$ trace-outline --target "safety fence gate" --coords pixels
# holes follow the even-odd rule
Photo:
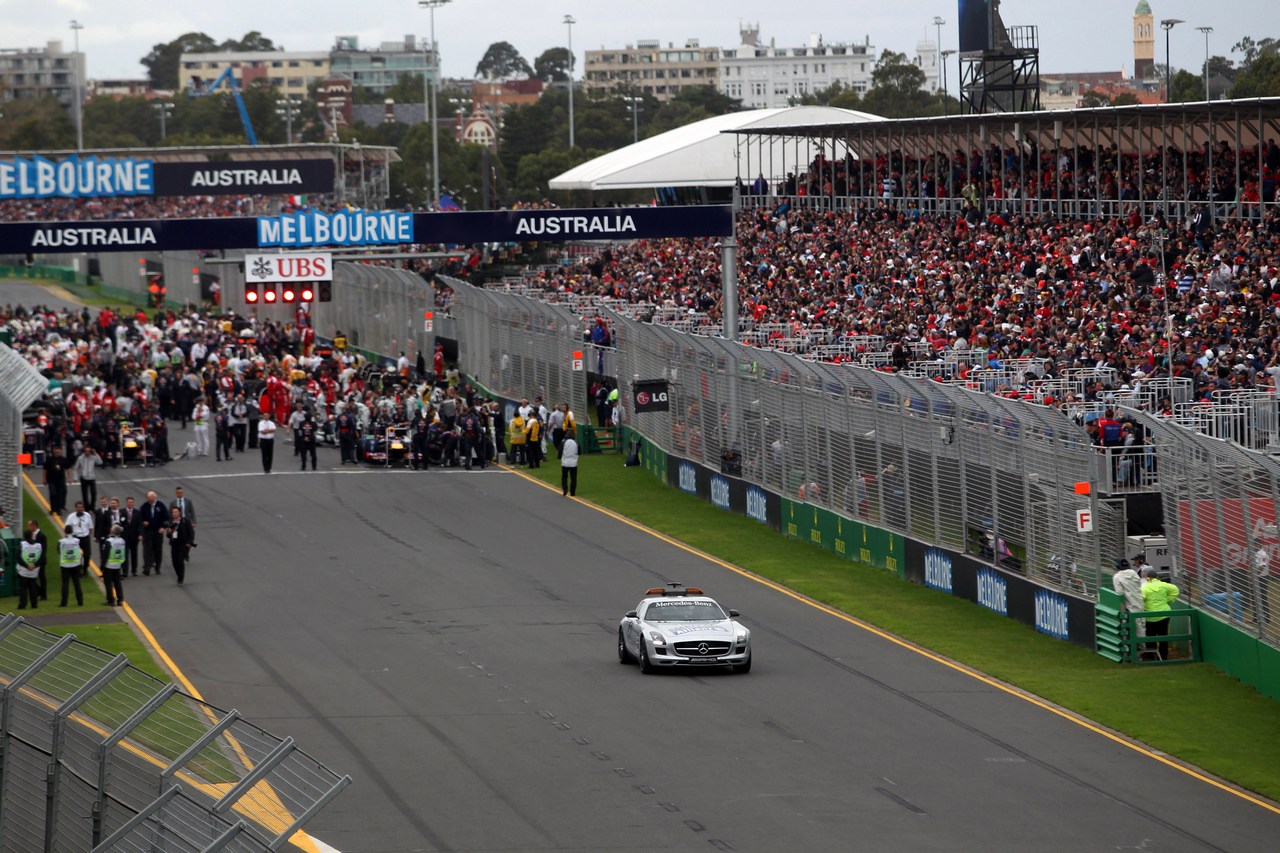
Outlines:
[[[0,619],[0,850],[55,853],[85,851],[313,851],[317,848],[299,829],[351,782],[296,748],[292,738],[279,738],[240,718],[238,712],[217,709],[129,665],[126,658],[31,626],[13,613]]]
[[[21,469],[17,456],[23,447],[23,427],[22,416],[25,409],[47,391],[49,382],[40,372],[6,344],[0,344],[0,511],[13,530],[23,530]]]

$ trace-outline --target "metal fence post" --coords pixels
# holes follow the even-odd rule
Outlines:
[[[68,716],[103,686],[128,666],[127,655],[119,654],[107,665],[81,685],[55,712],[52,719],[52,743],[47,784],[47,807],[45,831],[45,853],[54,853],[57,842],[57,823],[58,787],[60,779],[62,750],[65,724]]]

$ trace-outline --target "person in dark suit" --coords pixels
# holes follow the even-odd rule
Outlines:
[[[107,553],[105,544],[110,532],[113,523],[110,508],[110,503],[108,497],[104,496],[99,499],[99,505],[93,509],[94,519],[94,538],[99,547],[99,568],[105,565]]]
[[[193,533],[191,521],[184,517],[177,506],[172,506],[171,511],[171,517],[165,531],[165,537],[170,541],[171,556],[178,586],[183,587],[185,579],[185,568],[190,549],[193,545]]]
[[[126,500],[126,505],[121,511],[122,519],[119,523],[123,529],[123,535],[126,545],[126,568],[129,575],[136,577],[138,573],[138,557],[139,545],[142,535],[142,522],[140,510],[136,507],[134,498],[130,496]]]
[[[148,491],[146,501],[139,510],[141,521],[141,540],[143,556],[143,575],[149,575],[153,569],[159,575],[163,561],[163,546],[165,535],[165,527],[170,517],[169,508],[159,500],[156,491]]]
[[[192,544],[194,548],[194,535],[197,524],[197,519],[193,504],[190,498],[185,495],[184,487],[178,485],[175,490],[175,496],[173,501],[170,506],[179,510],[183,518],[190,522],[192,533]]]

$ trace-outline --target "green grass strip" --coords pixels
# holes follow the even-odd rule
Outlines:
[[[577,496],[623,515],[681,542],[796,591],[925,648],[1036,695],[1273,800],[1280,799],[1280,709],[1274,701],[1205,663],[1150,668],[1115,664],[1083,648],[1050,638],[969,602],[900,580],[886,571],[847,560],[817,546],[788,539],[754,521],[718,509],[697,498],[667,487],[641,468],[625,468],[621,454],[583,455]],[[559,489],[559,468],[553,455],[540,470],[528,472]],[[715,588],[710,577],[684,577],[680,581]]]

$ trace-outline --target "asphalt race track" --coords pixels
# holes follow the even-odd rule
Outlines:
[[[197,549],[182,590],[167,567],[160,577],[127,579],[126,597],[206,698],[297,744],[355,782],[307,827],[311,833],[344,853],[424,851],[759,851],[1256,851],[1276,849],[1280,815],[1104,736],[509,472],[335,470],[337,451],[321,449],[321,473],[298,473],[288,444],[277,448],[277,473],[263,476],[255,453],[221,464],[205,459],[104,474],[103,492],[142,495],[152,486],[167,500],[181,481],[198,509]],[[747,676],[707,672],[645,676],[615,660],[616,623],[648,587],[670,579],[703,586],[754,629],[755,669]],[[580,492],[592,494],[588,468]]]

